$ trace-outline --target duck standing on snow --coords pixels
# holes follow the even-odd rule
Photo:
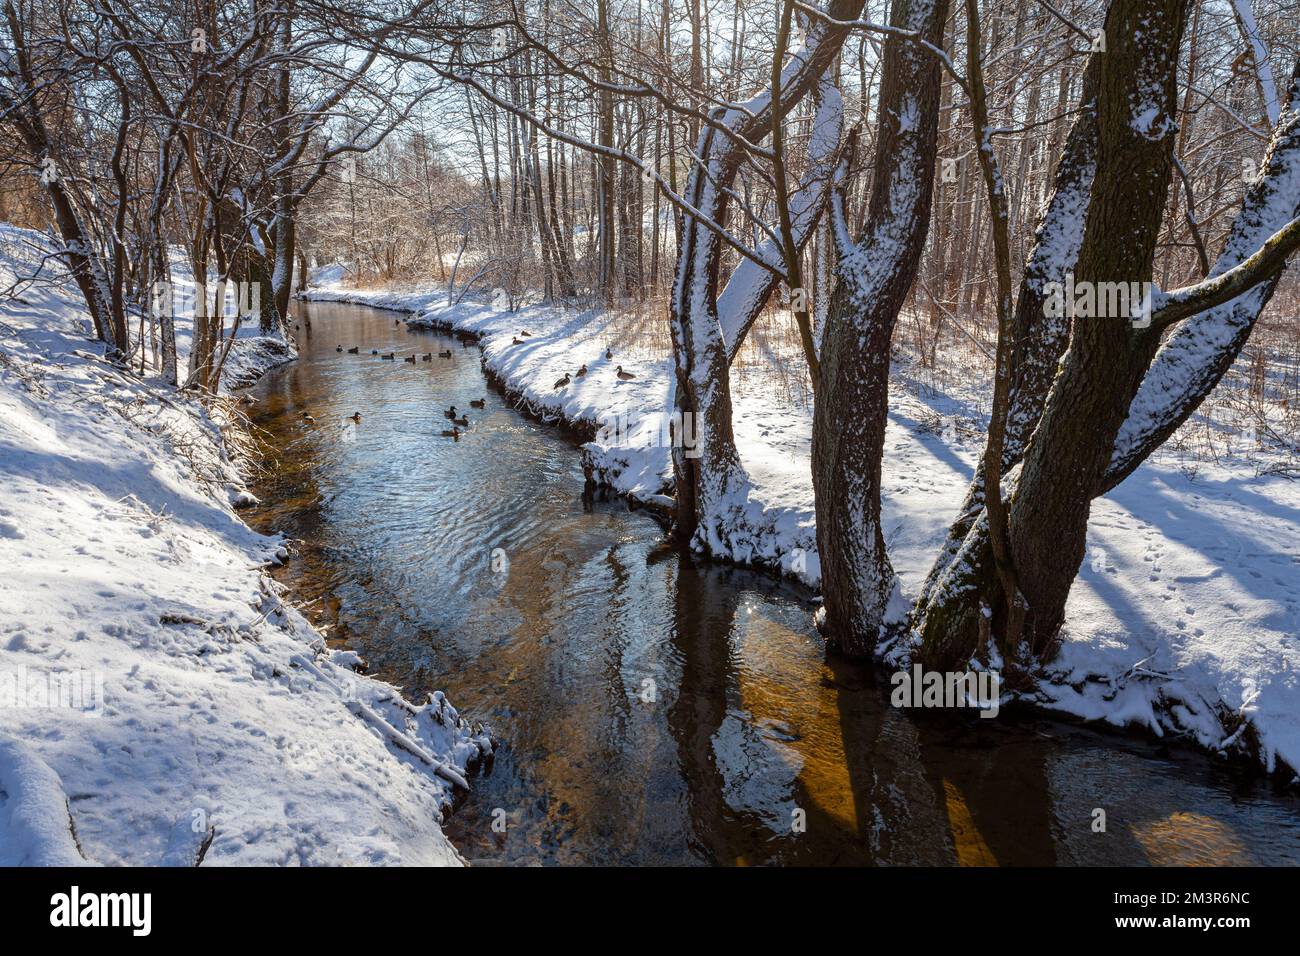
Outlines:
[[[558,390],[567,386],[570,384],[572,376],[566,372],[566,375],[555,383],[554,389]]]
[[[587,365],[583,364],[577,372],[575,377],[584,377],[587,373]]]
[[[518,345],[523,344],[517,336],[512,338],[511,345]]]
[[[616,367],[616,375],[621,380],[627,380],[634,379],[636,376],[632,373],[624,371],[621,365]]]
[[[525,337],[531,337],[532,333],[526,330],[520,330],[519,335]]]
[[[613,358],[612,348],[608,347],[605,354],[605,358],[608,360]]]

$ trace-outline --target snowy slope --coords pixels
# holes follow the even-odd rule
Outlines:
[[[1187,475],[1174,455],[1157,455],[1093,508],[1086,561],[1070,597],[1063,650],[1053,673],[1039,688],[1037,704],[1090,719],[1186,738],[1209,750],[1244,752],[1270,770],[1300,768],[1300,482],[1256,473],[1255,448]],[[444,290],[434,288],[357,290],[341,286],[337,269],[318,275],[307,297],[416,313],[410,324],[449,327],[479,334],[486,366],[527,399],[533,411],[574,421],[605,423],[627,413],[633,422],[649,422],[669,405],[671,359],[603,355],[612,333],[600,313],[568,313],[539,306],[510,312],[467,301],[447,309]],[[894,375],[884,461],[883,522],[892,560],[908,596],[916,594],[960,502],[982,446],[981,419],[987,416],[987,388],[979,379],[937,395]],[[789,573],[816,587],[819,580],[809,459],[811,406],[778,402],[762,377],[753,375],[733,388],[736,440],[753,485],[745,509],[770,528],[770,553],[732,556]],[[658,431],[649,426],[631,449],[596,441],[583,451],[620,492],[649,501],[666,491],[671,469],[668,449],[645,437]],[[558,391],[553,384],[585,362],[589,374]],[[630,382],[614,377],[616,363],[638,375]],[[512,345],[521,329],[534,333]]]
[[[0,645],[0,863],[202,864],[456,864],[461,861],[439,826],[454,789],[483,744],[440,695],[422,705],[406,702],[392,686],[355,673],[351,652],[332,652],[262,570],[284,553],[281,542],[256,534],[241,522],[231,506],[243,489],[221,441],[221,405],[210,415],[175,392],[124,376],[100,358],[102,347],[87,338],[84,313],[64,281],[21,288],[20,298],[0,300]],[[0,290],[11,284],[38,237],[6,228],[0,235]]]

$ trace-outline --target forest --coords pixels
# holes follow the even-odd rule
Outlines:
[[[1280,0],[0,0],[0,525],[0,799],[2,865],[563,864],[1299,864],[1300,646],[1300,285],[1288,267],[1300,240],[1300,3]]]

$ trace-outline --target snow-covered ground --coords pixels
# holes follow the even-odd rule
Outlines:
[[[486,744],[441,696],[413,705],[391,686],[357,673],[352,652],[331,651],[263,569],[283,556],[283,542],[256,534],[239,519],[233,505],[249,500],[222,436],[232,406],[218,403],[210,413],[179,392],[124,375],[103,360],[73,286],[57,273],[52,281],[19,285],[14,297],[0,298],[0,654],[0,864],[81,864],[458,864],[460,858],[441,830],[441,819],[468,766]],[[29,273],[42,242],[38,235],[0,225],[0,291]],[[240,359],[241,380],[285,356],[254,342]]]
[[[1092,509],[1086,560],[1070,597],[1062,653],[1036,695],[1039,705],[1081,717],[1192,740],[1209,751],[1245,753],[1290,780],[1300,765],[1300,482],[1258,473],[1258,451],[1242,442],[1241,453],[1190,468],[1173,453],[1158,453]],[[338,267],[317,270],[306,298],[350,302],[415,314],[410,324],[453,328],[479,335],[486,367],[540,415],[609,427],[622,419],[631,423],[632,449],[595,441],[583,453],[620,492],[648,501],[665,492],[671,472],[668,449],[651,439],[668,404],[672,360],[664,354],[622,347],[627,325],[599,312],[573,313],[537,305],[512,312],[476,301],[447,306],[445,289],[433,286],[362,290],[345,287]],[[961,500],[980,451],[987,398],[981,378],[940,391],[918,386],[900,369],[893,382],[884,466],[884,522],[891,555],[907,596],[915,596]],[[818,578],[810,469],[811,406],[800,400],[781,402],[761,373],[734,386],[736,440],[753,484],[746,509],[769,528],[767,553],[735,556],[782,569],[815,586]],[[556,381],[586,364],[588,373],[557,390]],[[637,377],[624,381],[615,375],[619,364]]]

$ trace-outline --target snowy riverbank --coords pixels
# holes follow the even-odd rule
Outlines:
[[[1092,508],[1087,557],[1070,597],[1062,653],[1033,698],[1037,705],[1081,718],[1190,741],[1211,752],[1242,756],[1294,783],[1300,751],[1300,482],[1256,473],[1256,451],[1242,444],[1243,453],[1191,466],[1171,452],[1158,454]],[[409,326],[453,329],[478,335],[485,367],[541,416],[597,428],[623,419],[632,423],[632,449],[594,441],[583,451],[621,493],[651,503],[668,489],[669,450],[636,434],[639,423],[650,436],[668,405],[671,365],[669,357],[622,349],[619,324],[600,312],[574,313],[535,305],[513,312],[470,301],[448,307],[441,287],[360,290],[345,287],[334,268],[318,270],[306,299],[349,302],[414,314]],[[978,379],[937,391],[918,386],[899,368],[892,389],[884,466],[884,521],[893,561],[907,596],[915,595],[966,489],[981,443],[987,399]],[[779,400],[757,375],[734,383],[736,437],[753,486],[745,508],[772,532],[764,538],[767,552],[733,556],[794,574],[815,587],[818,577],[809,455],[812,407],[798,398]],[[555,382],[585,364],[588,373],[557,390]],[[621,381],[614,371],[619,364],[637,377]]]
[[[460,858],[441,830],[441,817],[482,743],[441,697],[424,704],[407,703],[393,687],[354,672],[355,654],[331,651],[264,570],[284,555],[284,542],[252,532],[234,510],[250,501],[223,437],[231,407],[218,403],[211,413],[177,391],[123,374],[102,359],[103,346],[88,339],[86,315],[65,276],[57,274],[0,299],[0,527],[0,841],[0,864],[458,864]],[[0,226],[0,289],[7,288],[39,261],[39,235]],[[245,383],[287,355],[252,336],[235,351],[236,381]],[[189,330],[182,322],[177,334],[183,351]]]

